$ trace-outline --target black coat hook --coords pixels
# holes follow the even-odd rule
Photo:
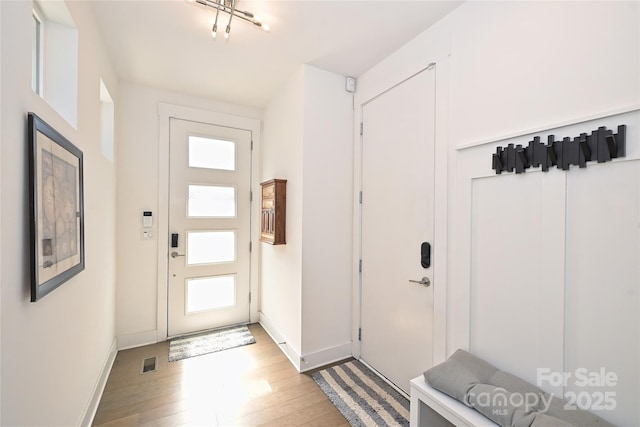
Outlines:
[[[505,147],[496,147],[496,153],[492,154],[492,168],[498,175],[505,171],[509,172],[524,173],[528,168],[541,166],[542,171],[548,172],[550,166],[557,166],[558,169],[569,170],[571,165],[585,168],[589,161],[605,162],[616,158],[625,157],[626,125],[619,125],[616,134],[602,126],[588,134],[583,132],[579,136],[572,138],[566,137],[559,141],[555,140],[555,135],[548,135],[546,145],[542,144],[539,136],[535,136],[526,147],[519,145],[509,144]]]
[[[546,153],[550,163],[551,164],[548,165],[553,166],[557,165],[557,159],[556,152],[553,145],[550,145],[546,146]],[[543,168],[543,171],[548,171],[548,166],[547,169]]]
[[[501,174],[503,169],[503,165],[500,158],[500,154],[496,153],[492,155],[492,167],[495,171],[496,169],[496,174]]]
[[[617,152],[617,146],[615,137],[613,134],[609,134],[605,136],[607,147],[609,152],[610,158],[616,158],[618,157]]]
[[[587,135],[585,134],[581,134],[580,145],[580,149],[585,161],[591,161],[591,150],[588,144],[587,139]]]
[[[516,156],[515,168],[516,166],[516,174],[523,173],[529,166],[529,161],[527,157],[526,153],[524,149],[521,145],[517,145],[515,150]]]

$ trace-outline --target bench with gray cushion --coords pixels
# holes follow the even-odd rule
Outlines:
[[[474,409],[501,426],[506,427],[518,426],[532,427],[615,427],[595,414],[579,409],[565,409],[565,401],[555,397],[519,378],[500,370],[483,360],[463,350],[458,350],[444,362],[424,372],[425,381],[432,387],[444,393]]]

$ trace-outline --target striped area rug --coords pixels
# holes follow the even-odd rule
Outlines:
[[[316,372],[312,377],[352,426],[409,426],[409,401],[356,359],[342,364]]]
[[[176,338],[171,340],[169,346],[169,362],[181,360],[187,358],[220,351],[255,343],[255,339],[247,327],[243,325],[241,326],[234,326]]]

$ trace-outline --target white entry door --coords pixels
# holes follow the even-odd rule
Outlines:
[[[249,321],[250,285],[250,217],[251,131],[175,119],[170,120],[170,148],[169,243],[168,336],[174,336]]]
[[[409,381],[432,365],[433,304],[433,267],[422,267],[422,245],[427,242],[433,250],[434,180],[434,158],[435,70],[425,70],[415,76],[384,93],[363,106],[362,169],[362,206],[361,253],[362,259],[361,294],[361,359],[404,391],[409,393]],[[418,283],[424,280],[431,285]]]

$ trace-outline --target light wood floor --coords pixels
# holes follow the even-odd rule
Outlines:
[[[168,363],[168,342],[156,344],[119,352],[109,378],[94,421],[94,426],[230,426],[350,426],[345,419],[308,375],[298,373],[286,357],[259,324],[248,325],[256,340],[255,344],[206,355]],[[158,356],[158,368],[156,372],[141,374],[143,358]]]

